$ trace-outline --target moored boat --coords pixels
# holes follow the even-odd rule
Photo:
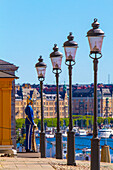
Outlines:
[[[41,131],[37,130],[35,132],[35,137],[38,138],[40,137],[40,132]]]
[[[62,137],[67,137],[67,132],[65,131],[62,132]]]
[[[75,136],[79,136],[80,135],[79,132],[79,127],[73,127],[73,131],[75,132]]]
[[[98,137],[101,138],[109,138],[111,134],[112,136],[113,132],[113,131],[110,127],[109,129],[105,128],[103,129],[99,129],[98,133]]]
[[[81,151],[83,152],[77,153],[75,151],[75,159],[78,160],[90,160],[91,150],[92,149],[85,148]],[[67,147],[63,148],[63,159],[66,159],[67,157]]]
[[[54,138],[54,134],[50,131],[46,131],[45,136],[47,138]]]
[[[82,136],[86,136],[87,134],[85,129],[80,129],[79,131],[79,135]]]
[[[89,132],[88,131],[87,136],[92,136],[93,134],[93,132]]]

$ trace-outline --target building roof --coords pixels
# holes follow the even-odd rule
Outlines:
[[[13,64],[0,59],[0,70],[7,71],[15,71],[19,68]]]
[[[15,98],[15,101],[22,101],[22,99],[20,98]]]
[[[0,70],[0,78],[13,78],[17,79],[19,78],[9,73],[7,73],[3,71]]]
[[[56,98],[56,94],[45,94],[46,100],[55,100]],[[60,93],[59,95],[59,100],[62,100]]]
[[[13,64],[0,59],[0,65],[13,65]]]
[[[112,95],[109,88],[103,88],[102,91],[103,96],[107,96],[105,97],[110,96]]]
[[[86,89],[76,89],[75,92],[78,93],[88,93],[92,91],[92,89],[90,88]]]
[[[77,89],[74,91],[73,92],[73,97],[87,97],[92,96],[93,92],[93,89],[89,88],[87,89]]]

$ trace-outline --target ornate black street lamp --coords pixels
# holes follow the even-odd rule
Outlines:
[[[51,71],[55,74],[56,78],[57,95],[57,125],[56,140],[56,159],[62,159],[62,133],[60,131],[60,123],[59,108],[59,83],[58,85],[59,81],[58,82],[59,78],[59,74],[62,72],[61,68],[62,56],[63,58],[62,52],[61,54],[58,50],[57,44],[55,44],[53,50],[54,50],[50,55],[51,60],[53,68],[53,71]]]
[[[93,133],[93,138],[91,140],[91,170],[100,170],[100,138],[99,140],[98,135],[97,118],[98,111],[97,108],[97,76],[98,62],[98,58],[99,60],[102,56],[101,51],[104,35],[104,33],[100,28],[99,30],[99,25],[100,25],[97,21],[97,19],[95,18],[93,23],[92,24],[93,29],[90,29],[87,33],[87,34],[88,39],[90,48],[90,53],[89,57],[93,59],[94,67],[94,116]]]
[[[69,71],[69,129],[67,141],[67,164],[70,165],[76,165],[75,160],[75,134],[73,130],[73,126],[72,113],[72,66],[75,65],[75,57],[78,46],[78,45],[74,40],[73,42],[74,37],[71,32],[68,37],[67,36],[68,40],[69,41],[66,41],[63,45],[65,53],[66,59],[65,63],[68,67]]]
[[[45,76],[46,68],[47,67],[45,63],[43,61],[42,56],[39,56],[41,57],[37,60],[40,62],[36,63],[36,65],[35,66],[37,71],[38,77],[39,82],[40,80],[41,95],[41,127],[40,140],[40,144],[41,158],[45,158],[46,157],[45,146],[45,136],[44,127],[43,116],[44,118],[43,111],[43,81],[45,80]]]

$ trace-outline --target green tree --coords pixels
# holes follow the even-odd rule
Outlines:
[[[25,124],[25,119],[16,119],[16,129],[21,128],[22,128],[22,125]]]

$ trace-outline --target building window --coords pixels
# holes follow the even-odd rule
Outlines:
[[[36,101],[33,101],[33,104],[36,104]]]
[[[48,112],[46,112],[45,111],[44,116],[48,116]]]
[[[98,108],[100,108],[100,104],[98,104]]]
[[[48,110],[48,107],[44,107],[44,110]]]
[[[100,102],[100,99],[98,99],[98,102]]]
[[[50,116],[53,116],[53,112],[50,112]]]
[[[53,105],[53,102],[50,102],[49,105]]]

